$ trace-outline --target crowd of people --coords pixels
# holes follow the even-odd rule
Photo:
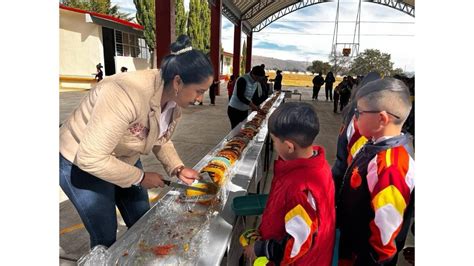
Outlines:
[[[246,255],[250,260],[265,264],[269,262],[279,265],[330,265],[337,260],[339,265],[396,265],[399,253],[403,248],[414,214],[414,162],[410,136],[414,136],[414,78],[399,76],[382,78],[378,73],[372,72],[362,77],[344,77],[334,90],[334,112],[342,110],[342,126],[337,139],[335,163],[330,167],[322,147],[313,143],[320,130],[318,115],[313,104],[302,102],[282,103],[268,118],[269,133],[278,156],[274,163],[273,178],[267,203],[259,228],[244,232],[240,238]],[[214,80],[212,66],[208,57],[200,51],[192,48],[188,36],[182,35],[171,46],[171,53],[162,60],[160,69],[126,72],[101,80],[101,64],[97,65],[99,83],[93,88],[60,128],[60,185],[77,210],[90,236],[91,248],[97,245],[111,246],[115,242],[117,229],[116,205],[129,228],[150,208],[147,189],[164,186],[163,176],[155,172],[144,172],[139,155],[152,152],[163,165],[168,175],[177,177],[188,185],[199,178],[199,173],[183,163],[173,145],[171,139],[183,109],[194,103],[195,99],[210,90],[211,104],[215,104],[215,93],[220,82]],[[228,84],[229,102],[227,111],[232,129],[245,119],[251,111],[258,111],[260,105],[271,93],[264,65],[258,65],[240,77],[232,76]],[[313,79],[313,100],[317,100],[320,88],[325,84],[326,101],[333,100],[334,75],[330,71],[323,80],[322,72]],[[277,70],[274,89],[281,90],[282,72]]]
[[[403,249],[414,213],[414,165],[413,152],[410,142],[410,134],[406,134],[405,129],[412,111],[413,89],[409,89],[409,79],[388,77],[382,78],[378,73],[372,72],[363,77],[345,77],[335,90],[335,101],[340,98],[343,121],[337,143],[337,159],[331,168],[326,160],[323,147],[312,144],[320,129],[319,120],[313,104],[292,102],[280,105],[271,115],[268,122],[269,132],[278,156],[274,164],[273,178],[267,203],[258,228],[245,231],[240,238],[246,257],[258,265],[272,264],[279,265],[397,265],[399,252]],[[322,85],[321,73],[315,79],[315,93]],[[413,250],[403,253],[410,256],[412,262]]]

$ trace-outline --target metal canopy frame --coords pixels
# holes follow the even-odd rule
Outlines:
[[[266,7],[275,2],[275,0],[262,0],[264,1],[260,1],[253,5],[250,9],[243,12],[243,19],[245,20],[249,19],[253,17],[259,12],[265,9]]]
[[[407,14],[413,17],[415,17],[415,7],[403,1],[399,0],[370,0],[366,2],[369,2],[379,4],[398,10]]]
[[[248,35],[252,32],[258,32],[260,31],[275,21],[293,12],[303,8],[317,4],[332,2],[332,0],[300,0],[296,2],[295,0],[267,0],[255,1],[245,6],[245,10],[241,10],[236,6],[241,5],[243,0],[222,0],[222,14],[236,26],[241,20],[242,26],[242,31]],[[411,16],[415,17],[415,0],[365,0],[365,2],[383,5],[395,9]],[[280,8],[272,14],[260,21],[259,20],[258,16],[272,8]],[[211,4],[213,0],[208,0]],[[248,3],[253,1],[248,0]]]
[[[260,31],[275,21],[281,18],[286,15],[303,8],[317,4],[328,2],[330,2],[326,0],[304,0],[294,4],[290,5],[285,8],[278,11],[257,25],[253,28],[253,32],[258,32]]]

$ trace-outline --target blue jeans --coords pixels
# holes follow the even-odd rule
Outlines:
[[[142,216],[150,209],[147,190],[141,187],[133,186],[129,188],[123,188],[103,180],[81,170],[66,159],[60,153],[60,185],[62,189],[72,202],[79,214],[84,225],[90,236],[90,244],[91,248],[97,245],[103,245],[109,248],[116,240],[117,224],[116,207],[117,206],[128,228],[129,228]],[[135,166],[143,169],[139,159]]]

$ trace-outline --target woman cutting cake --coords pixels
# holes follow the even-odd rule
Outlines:
[[[160,70],[154,69],[132,72],[127,72],[107,77],[99,83],[89,92],[60,128],[60,185],[77,210],[90,236],[90,246],[103,245],[108,247],[115,243],[117,228],[116,205],[129,229],[149,208],[147,189],[164,186],[163,177],[156,172],[143,172],[139,158],[141,154],[147,154],[152,151],[170,176],[175,175],[185,183],[190,184],[199,176],[198,171],[185,167],[175,149],[171,139],[181,114],[181,108],[185,108],[199,96],[204,94],[211,84],[213,73],[211,64],[207,56],[191,47],[189,37],[182,35],[171,46],[171,53],[162,60]]]

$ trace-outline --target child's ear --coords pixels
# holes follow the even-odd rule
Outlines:
[[[288,153],[293,153],[295,151],[295,147],[294,143],[290,142],[292,141],[285,140],[284,143],[286,147],[287,145]]]
[[[389,114],[384,111],[379,113],[380,117],[380,120],[381,126],[386,126],[389,122],[390,119]]]

